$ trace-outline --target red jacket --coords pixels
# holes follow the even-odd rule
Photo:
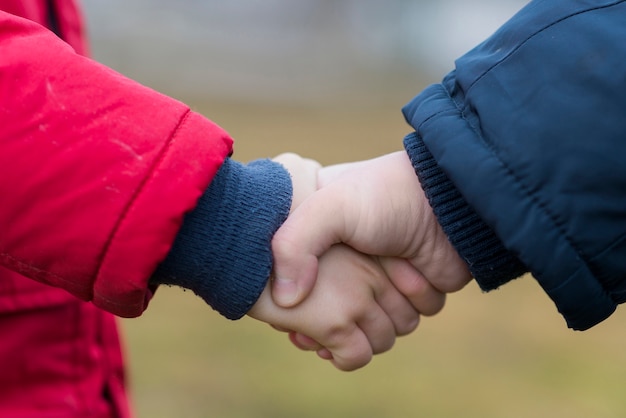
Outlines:
[[[168,251],[187,211],[191,210],[232,148],[232,141],[224,131],[183,104],[144,87],[81,55],[87,51],[80,15],[73,1],[53,1],[55,9],[51,16],[43,0],[0,0],[0,9],[31,19],[26,20],[0,11],[0,197],[0,215],[0,416],[20,417],[25,416],[124,416],[129,413],[125,405],[119,345],[112,316],[93,306],[124,317],[140,316],[152,295],[146,281]],[[52,16],[59,34],[71,47],[36,22],[49,25]]]

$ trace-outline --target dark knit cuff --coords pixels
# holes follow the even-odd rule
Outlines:
[[[291,204],[292,186],[289,174],[281,165],[268,160],[259,160],[246,165],[226,159],[209,187],[199,200],[197,207],[185,217],[183,225],[165,261],[160,264],[150,283],[176,285],[192,290],[216,310],[229,319],[237,319],[245,315],[257,300],[264,288],[272,270],[271,240],[275,232],[288,216]]]
[[[404,145],[421,184],[432,208],[439,222],[450,241],[459,254],[466,262],[472,274],[482,289],[486,291],[494,289],[507,282],[522,275],[528,271],[515,255],[506,249],[490,227],[480,218],[439,166],[428,149],[417,133],[411,133],[404,140]]]

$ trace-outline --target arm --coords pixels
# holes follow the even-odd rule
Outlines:
[[[0,114],[0,193],[4,198],[0,210],[0,264],[26,276],[67,290],[74,295],[120,316],[137,316],[144,310],[156,283],[179,283],[171,278],[148,285],[150,277],[168,253],[183,223],[213,222],[214,216],[222,216],[224,229],[239,220],[240,229],[250,227],[255,234],[232,236],[241,252],[230,252],[209,261],[240,268],[251,261],[253,250],[259,248],[257,269],[247,275],[248,293],[230,293],[224,305],[215,306],[225,315],[236,317],[243,315],[260,293],[271,269],[269,238],[289,210],[291,187],[287,173],[272,163],[261,163],[248,167],[229,161],[222,167],[224,160],[232,151],[232,140],[222,129],[179,102],[140,85],[93,61],[78,55],[55,36],[37,24],[0,12],[0,49],[0,93],[3,99]],[[241,290],[237,269],[230,270],[220,267],[223,280],[204,285],[202,293],[206,300],[211,293],[224,295],[224,288]],[[272,192],[263,194],[256,186],[259,179],[272,180],[264,190]],[[219,169],[222,174],[216,184],[211,183]],[[179,282],[195,289],[201,284],[184,282]],[[185,268],[166,264],[170,271]],[[248,200],[248,206],[239,206],[242,200]],[[226,245],[226,239],[215,246]]]
[[[207,191],[201,196],[195,209],[187,215],[167,258],[159,266],[151,279],[152,284],[176,285],[192,290],[228,319],[238,319],[249,311],[263,290],[273,268],[270,247],[271,237],[287,216],[291,205],[292,184],[288,174],[282,166],[269,160],[256,161],[246,165],[227,159],[221,167]]]
[[[624,298],[623,286],[626,225],[623,209],[625,205],[626,167],[618,156],[626,152],[624,143],[626,102],[625,85],[615,74],[625,74],[626,66],[621,58],[626,52],[622,39],[626,34],[623,20],[626,10],[624,2],[557,2],[533,2],[506,24],[491,38],[457,61],[457,69],[448,75],[442,84],[428,88],[404,109],[405,117],[417,131],[404,142],[426,190],[435,190],[433,177],[426,169],[432,167],[442,179],[440,186],[458,190],[459,207],[470,207],[484,225],[477,230],[485,234],[491,230],[500,243],[490,239],[492,252],[476,253],[480,243],[465,246],[459,240],[464,231],[451,231],[451,224],[440,216],[440,221],[457,249],[472,265],[493,266],[496,274],[474,273],[483,290],[493,289],[526,270],[531,271],[573,329],[586,329],[608,317]],[[437,213],[443,204],[431,200]]]
[[[586,329],[607,318],[626,297],[624,280],[626,243],[625,198],[626,183],[625,142],[626,85],[621,75],[626,73],[623,15],[626,8],[624,1],[582,2],[532,2],[488,40],[457,61],[457,68],[440,84],[428,88],[403,109],[407,120],[417,130],[405,139],[406,150],[422,184],[403,176],[386,187],[371,187],[377,179],[368,178],[368,170],[390,178],[400,164],[371,164],[350,182],[343,178],[327,186],[336,188],[318,191],[319,198],[306,201],[275,235],[274,244],[277,273],[297,282],[299,291],[296,297],[286,297],[277,285],[274,290],[276,301],[286,306],[296,304],[312,285],[318,256],[333,242],[343,241],[367,253],[411,257],[417,270],[449,273],[423,275],[442,291],[458,290],[467,281],[469,268],[483,289],[490,290],[530,270],[573,329]],[[342,218],[331,217],[323,230],[306,229],[303,219],[331,213],[344,213]],[[437,250],[442,258],[426,257],[429,247]],[[378,202],[390,200],[395,203],[385,210]],[[427,197],[433,216],[421,206]],[[398,182],[411,187],[401,192]],[[307,266],[305,270],[296,271],[296,264]]]

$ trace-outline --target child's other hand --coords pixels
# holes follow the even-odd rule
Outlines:
[[[343,245],[335,245],[320,257],[317,281],[314,288],[305,300],[294,308],[281,308],[274,303],[270,294],[269,285],[248,314],[252,317],[271,324],[277,328],[291,331],[292,342],[301,348],[316,350],[321,358],[329,359],[338,369],[347,371],[359,368],[370,362],[373,355],[387,351],[393,346],[396,336],[408,334],[418,326],[420,316],[410,303],[391,283],[376,258],[365,256]]]

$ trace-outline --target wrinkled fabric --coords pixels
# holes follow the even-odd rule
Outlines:
[[[626,297],[626,92],[626,1],[561,0],[545,1],[537,0],[530,3],[487,40],[457,60],[455,69],[440,84],[429,87],[404,108],[405,118],[416,129],[416,137],[426,145],[437,164],[473,209],[497,235],[505,247],[527,267],[553,301],[572,329],[586,329],[605,320]]]
[[[130,414],[124,386],[123,363],[114,315],[128,317],[141,315],[154,290],[148,284],[149,276],[167,253],[186,213],[190,211],[232,149],[232,141],[224,131],[183,104],[144,87],[83,56],[88,50],[78,4],[69,0],[0,0],[0,143],[0,194],[3,198],[0,213],[0,372],[0,417],[126,417]],[[56,34],[44,28],[53,18]],[[54,5],[52,16],[47,5]]]

